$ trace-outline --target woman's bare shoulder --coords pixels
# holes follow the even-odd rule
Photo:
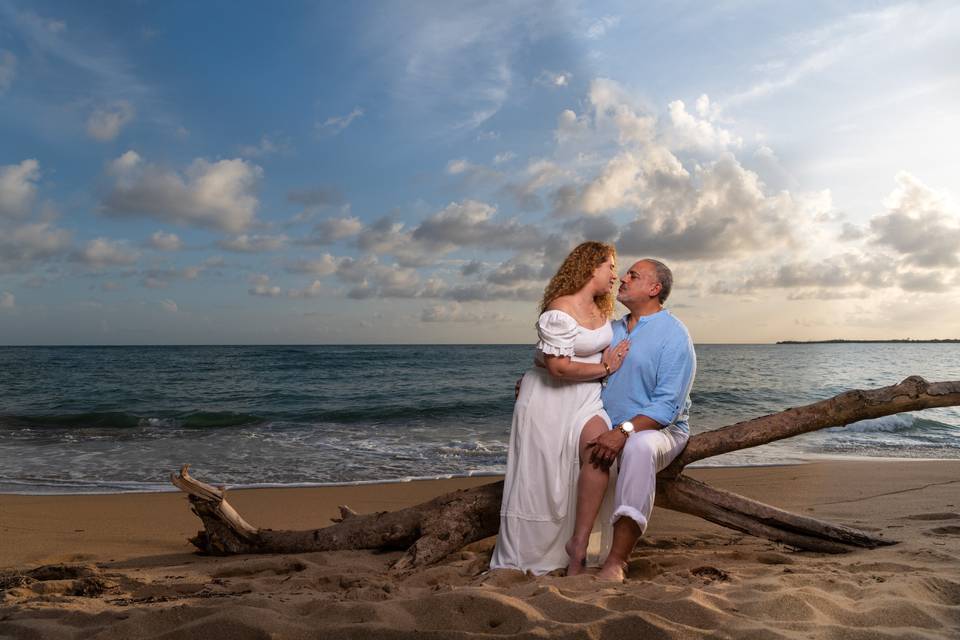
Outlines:
[[[556,310],[567,312],[568,314],[574,311],[572,296],[560,296],[556,298],[550,303],[546,309],[547,311]]]

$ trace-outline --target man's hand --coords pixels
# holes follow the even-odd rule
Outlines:
[[[614,428],[588,441],[587,448],[591,449],[590,458],[590,463],[596,467],[607,469],[617,458],[622,450],[627,438],[619,429]]]

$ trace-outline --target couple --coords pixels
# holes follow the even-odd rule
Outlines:
[[[629,554],[646,528],[653,507],[656,473],[666,467],[683,449],[688,439],[687,411],[696,364],[692,342],[684,325],[663,307],[672,287],[672,274],[664,264],[650,258],[634,263],[621,279],[616,297],[612,291],[618,280],[614,246],[597,242],[584,242],[571,251],[545,289],[537,328],[539,337],[534,366],[521,379],[512,424],[498,538],[490,568],[513,568],[540,575],[567,565],[568,575],[581,573],[586,563],[587,549],[599,513],[604,549],[610,549],[597,578],[623,582]],[[623,318],[611,322],[615,298],[631,312]],[[615,482],[615,491],[606,491]]]

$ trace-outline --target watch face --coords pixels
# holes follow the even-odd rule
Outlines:
[[[629,421],[624,421],[626,422],[622,423],[621,428],[622,429],[626,432],[630,432],[634,431],[634,425]]]

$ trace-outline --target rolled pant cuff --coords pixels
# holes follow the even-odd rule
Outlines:
[[[624,505],[617,508],[614,512],[610,520],[611,524],[615,524],[620,517],[628,517],[636,522],[640,529],[641,535],[644,534],[648,524],[647,518],[638,510],[632,507]]]

